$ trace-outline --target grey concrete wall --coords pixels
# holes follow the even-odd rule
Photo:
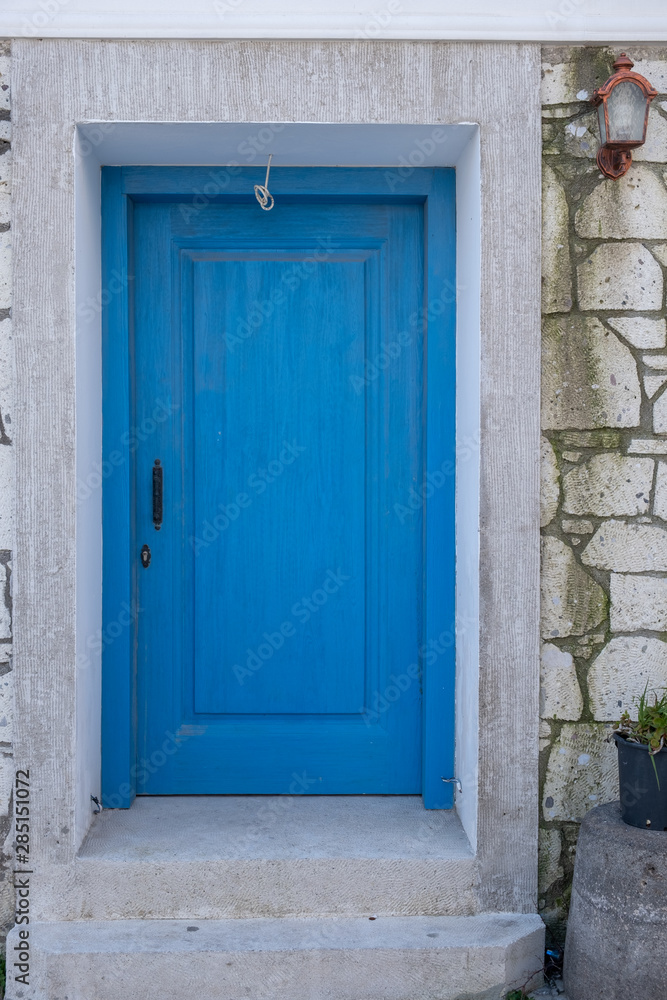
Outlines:
[[[13,114],[16,191],[14,204],[15,246],[14,318],[16,342],[17,470],[16,600],[17,757],[33,774],[34,843],[40,865],[68,863],[88,817],[76,816],[77,755],[87,751],[77,738],[76,713],[97,709],[77,702],[75,659],[77,617],[76,574],[87,570],[76,562],[75,369],[76,365],[74,127],[84,120],[204,121],[473,122],[480,123],[482,189],[481,534],[478,851],[481,870],[480,909],[532,911],[536,901],[538,668],[539,212],[539,47],[534,45],[395,42],[121,42],[16,40],[13,46]],[[79,803],[87,802],[87,789],[79,789]]]

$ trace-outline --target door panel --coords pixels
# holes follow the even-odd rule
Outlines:
[[[357,713],[364,702],[365,412],[363,395],[354,391],[348,374],[364,368],[365,260],[318,262],[306,280],[291,288],[298,259],[284,260],[195,261],[194,265],[194,415],[193,426],[195,711],[217,713]],[[246,315],[258,320],[251,327]]]
[[[425,620],[424,501],[426,437],[425,334],[429,311],[425,253],[426,231],[438,214],[425,215],[426,198],[409,194],[402,200],[377,195],[378,170],[347,172],[342,191],[302,198],[297,194],[302,175],[306,191],[336,171],[286,170],[291,192],[266,213],[244,195],[196,207],[167,196],[133,198],[129,239],[133,276],[129,331],[133,481],[132,527],[135,556],[145,543],[152,549],[149,568],[132,563],[138,615],[135,636],[137,762],[134,769],[137,794],[295,793],[322,794],[415,794],[422,791],[422,741],[451,743],[451,729],[439,735],[423,730],[423,658],[430,625]],[[158,531],[153,525],[152,468],[158,459],[164,471],[163,523]],[[448,429],[441,441],[453,442],[453,402],[447,397],[440,407]],[[446,691],[446,656],[432,672],[438,699]],[[438,573],[453,580],[453,550],[443,551]],[[451,790],[441,791],[434,778],[433,805],[446,805]],[[440,465],[446,452],[437,433],[429,446]],[[453,498],[453,476],[443,476],[443,495]]]

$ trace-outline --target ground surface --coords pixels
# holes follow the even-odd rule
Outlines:
[[[529,994],[529,1000],[552,1000],[552,998],[558,998],[558,1000],[568,1000],[563,991],[564,988],[561,980],[556,980],[554,986],[546,985],[535,991]]]

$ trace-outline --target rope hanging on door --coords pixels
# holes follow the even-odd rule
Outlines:
[[[274,199],[268,189],[269,176],[272,154],[270,154],[267,166],[267,171],[264,185],[254,185],[254,189],[255,195],[262,209],[268,211],[272,209],[274,205]]]

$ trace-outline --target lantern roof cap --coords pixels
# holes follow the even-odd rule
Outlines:
[[[617,71],[630,70],[634,67],[634,62],[623,51],[619,56],[615,62],[614,61],[613,68]]]
[[[621,53],[613,65],[615,72],[603,85],[595,90],[591,98],[592,104],[597,105],[607,98],[617,84],[629,80],[637,84],[643,90],[645,98],[652,100],[657,96],[658,91],[654,89],[648,80],[640,74],[632,71],[634,63],[625,53]]]

